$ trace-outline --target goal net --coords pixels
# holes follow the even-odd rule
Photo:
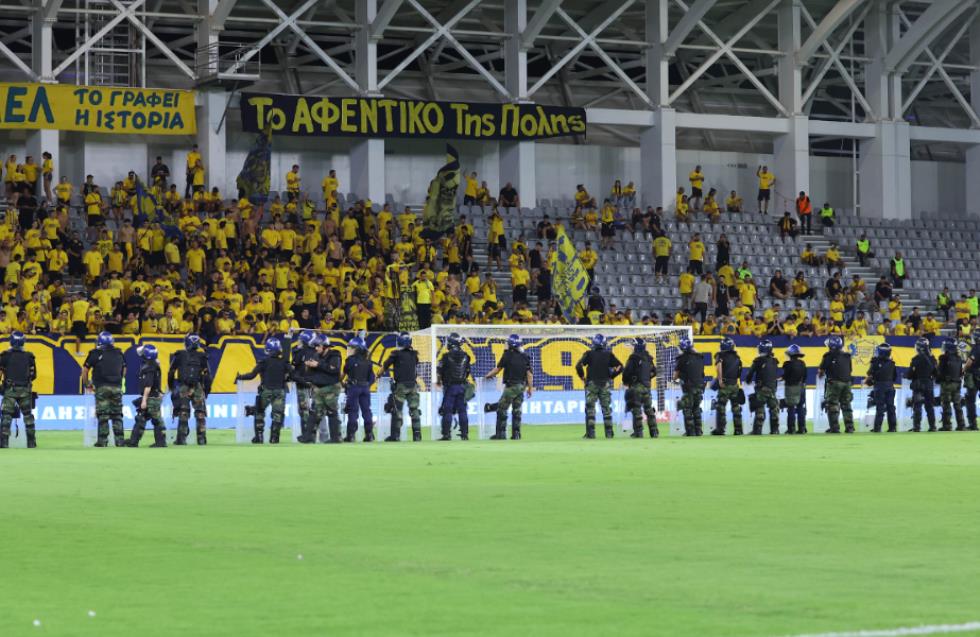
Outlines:
[[[484,413],[484,404],[496,402],[502,390],[500,375],[491,380],[482,380],[497,364],[506,348],[509,335],[516,334],[523,340],[522,350],[531,357],[533,394],[522,406],[522,423],[530,425],[565,424],[584,424],[585,414],[584,382],[576,375],[575,366],[583,354],[590,349],[593,336],[600,333],[607,338],[615,355],[624,365],[633,350],[633,339],[643,338],[657,366],[657,376],[652,387],[659,421],[674,423],[679,392],[672,378],[682,336],[692,337],[692,328],[679,326],[586,326],[517,324],[513,325],[438,325],[413,333],[413,345],[420,353],[419,374],[425,385],[423,423],[432,425],[431,431],[433,438],[441,436],[439,409],[443,393],[437,388],[436,363],[446,350],[449,334],[458,333],[464,341],[463,349],[470,355],[475,383],[475,395],[468,406],[471,437],[487,438],[495,432],[496,413]],[[619,376],[613,384],[613,419],[625,429],[632,429],[631,415],[626,410],[622,382]],[[458,436],[458,423],[453,422],[453,436]],[[597,418],[601,424],[601,412],[596,404]]]

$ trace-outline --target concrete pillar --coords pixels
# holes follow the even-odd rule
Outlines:
[[[55,22],[54,18],[44,18],[44,9],[40,9],[32,16],[32,70],[38,75],[42,82],[52,83],[57,81],[53,75],[53,38],[52,29]],[[52,190],[60,177],[60,136],[58,130],[37,130],[29,131],[26,142],[26,155],[32,156],[35,162],[40,166],[43,160],[41,156],[43,152],[51,153],[54,163],[54,173],[52,179]],[[39,180],[36,192],[44,196],[43,182]]]
[[[648,205],[661,206],[666,210],[674,209],[677,186],[676,119],[674,109],[663,107],[654,112],[654,125],[642,131],[640,136],[641,158],[642,199]]]
[[[779,100],[790,114],[797,114],[802,113],[802,70],[796,63],[796,51],[801,47],[800,16],[801,18],[800,0],[782,0],[778,10],[778,45],[782,54],[778,61],[778,76]]]
[[[226,122],[222,120],[229,95],[224,90],[216,89],[203,89],[198,91],[197,120],[197,133],[196,138],[205,168],[206,188],[218,187],[225,196],[235,194],[234,175],[228,178],[226,164]],[[184,169],[182,165],[179,171],[174,173],[178,183],[182,183],[180,172]]]
[[[876,137],[860,141],[859,178],[859,190],[862,216],[895,219],[910,219],[912,215],[911,202],[911,172],[909,123],[900,121],[881,121],[876,124]]]
[[[868,103],[874,111],[869,119],[883,120],[901,117],[902,90],[900,74],[890,73],[885,69],[885,58],[891,45],[899,39],[899,22],[895,7],[889,5],[888,0],[872,0],[874,4],[866,19],[865,37],[866,41],[867,55],[871,60],[866,67],[865,76],[865,93]]]
[[[966,163],[966,204],[968,214],[980,216],[980,146],[971,146],[966,149],[965,155]],[[969,32],[969,42],[970,64],[976,68],[980,68],[980,18],[976,18]],[[975,111],[980,112],[980,71],[971,71],[970,76],[970,85],[971,105]]]
[[[500,188],[509,182],[517,189],[523,207],[531,208],[537,206],[536,184],[536,142],[501,142],[499,155],[500,169]]]
[[[800,115],[794,115],[788,119],[790,133],[776,136],[774,142],[773,165],[768,168],[776,175],[774,198],[770,203],[770,211],[779,214],[785,211],[794,212],[795,198],[801,190],[810,194],[810,167],[808,117]],[[832,205],[838,205],[843,202],[832,202]]]
[[[355,78],[363,95],[371,95],[378,94],[377,85],[378,81],[377,72],[377,44],[380,37],[372,36],[370,26],[377,16],[377,0],[357,0],[355,8],[356,21],[362,26],[355,35]]]
[[[504,42],[505,76],[505,87],[514,99],[521,101],[527,99],[527,49],[523,46],[521,37],[527,26],[527,0],[506,0],[505,4],[504,25],[508,36]]]
[[[383,139],[365,139],[356,141],[351,147],[350,156],[351,184],[351,191],[361,198],[370,198],[377,206],[378,210],[385,201],[385,143]]]
[[[664,54],[664,45],[668,36],[668,0],[646,0],[645,15],[646,27],[646,40],[649,44],[646,53],[646,66],[647,74],[646,91],[653,104],[659,106],[666,106],[670,95],[669,86],[669,60]]]

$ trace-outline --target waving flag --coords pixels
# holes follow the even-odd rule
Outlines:
[[[586,270],[578,256],[575,247],[562,226],[558,226],[556,240],[556,259],[553,270],[552,291],[567,320],[572,321],[581,316],[585,299],[589,285],[589,278]]]
[[[271,137],[271,127],[267,127],[257,135],[252,149],[248,152],[241,171],[236,180],[236,184],[239,191],[239,198],[246,198],[256,204],[264,203],[268,198],[270,190]]]
[[[138,228],[149,220],[156,219],[159,206],[157,199],[146,187],[141,179],[136,177],[135,192],[136,205],[134,209],[134,227]]]
[[[422,218],[423,230],[421,234],[423,238],[436,239],[453,230],[457,221],[456,212],[457,191],[460,181],[458,152],[453,146],[446,144],[446,164],[440,168],[435,177],[430,183],[426,202]]]

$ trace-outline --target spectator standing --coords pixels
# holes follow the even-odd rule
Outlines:
[[[709,274],[704,274],[694,286],[692,295],[693,303],[693,313],[699,316],[699,322],[704,323],[708,313],[709,304],[713,302],[714,288]]]
[[[477,205],[477,192],[479,188],[479,184],[477,178],[477,172],[473,171],[469,175],[465,177],[465,183],[463,203],[464,205],[471,206]]]
[[[903,287],[904,281],[907,275],[906,264],[901,252],[897,251],[890,264],[890,272],[892,279],[894,289],[902,289]]]
[[[722,233],[716,243],[716,262],[715,269],[718,270],[726,265],[730,265],[730,252],[731,246],[726,234]]]
[[[170,175],[169,167],[163,162],[162,156],[157,156],[154,164],[151,168],[150,175],[150,181],[152,185],[157,187],[161,193],[167,190],[167,186]]]
[[[186,159],[185,191],[184,198],[190,198],[193,190],[194,182],[197,166],[202,160],[202,156],[199,151],[198,145],[194,144],[190,152],[188,152]]]
[[[688,199],[691,210],[696,211],[700,210],[702,205],[703,195],[702,189],[703,189],[704,176],[701,165],[697,165],[693,171],[689,175],[689,180],[691,184],[691,194]]]
[[[804,191],[800,191],[799,195],[796,200],[796,210],[799,220],[800,232],[807,234],[811,234],[812,230],[812,205],[810,199]]]
[[[760,214],[768,214],[768,209],[771,198],[771,188],[775,181],[775,176],[769,171],[767,166],[763,165],[758,168],[756,174],[758,181],[759,188],[758,195],[758,204]]]
[[[425,329],[431,326],[432,316],[432,298],[434,291],[434,286],[432,281],[428,280],[428,271],[423,269],[419,271],[417,280],[413,283],[412,287],[415,294],[416,311],[420,329]]]

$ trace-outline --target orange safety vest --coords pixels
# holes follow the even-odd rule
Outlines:
[[[809,197],[804,197],[800,198],[798,197],[796,201],[796,205],[797,211],[799,215],[808,215],[812,213],[812,206]]]

